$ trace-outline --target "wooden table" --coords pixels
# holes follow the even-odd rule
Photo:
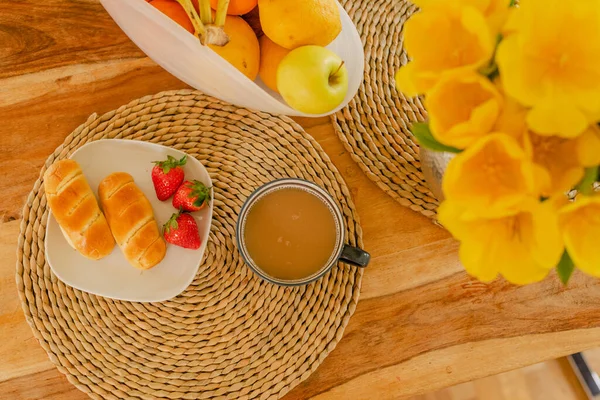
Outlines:
[[[554,274],[540,284],[519,288],[499,280],[488,285],[476,282],[464,273],[457,258],[457,244],[430,220],[399,205],[367,179],[342,146],[327,118],[297,120],[325,149],[348,183],[362,220],[365,247],[374,257],[363,278],[361,299],[342,340],[313,375],[287,395],[287,399],[324,398],[396,398],[429,391],[600,345],[600,281],[576,273],[568,288],[563,288]],[[14,399],[85,399],[53,366],[26,324],[17,294],[14,275],[21,208],[47,156],[92,112],[104,113],[143,95],[186,86],[146,58],[112,21],[96,0],[0,0],[0,167],[0,373],[0,397]]]

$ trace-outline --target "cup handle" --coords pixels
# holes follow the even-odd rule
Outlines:
[[[362,249],[348,245],[344,245],[342,252],[338,260],[350,265],[363,268],[367,266],[370,260],[370,254]]]

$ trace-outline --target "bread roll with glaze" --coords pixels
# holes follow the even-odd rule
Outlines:
[[[166,244],[159,231],[150,202],[136,184],[130,174],[123,172],[117,172],[108,176],[100,183],[98,191],[101,205],[113,235],[117,243],[122,250],[126,258],[134,267],[145,270],[151,268],[157,264],[164,258],[166,251]]]
[[[112,252],[115,242],[105,218],[99,207],[96,199],[78,163],[74,160],[66,159],[57,162],[50,166],[44,175],[44,188],[48,204],[63,233],[69,244],[85,257],[94,260],[101,259]]]

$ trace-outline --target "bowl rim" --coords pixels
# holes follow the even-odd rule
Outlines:
[[[218,64],[218,68],[227,71],[248,84],[252,84],[255,90],[260,90],[262,100],[269,103],[262,108],[247,104],[235,103],[231,98],[227,100],[214,93],[212,88],[202,88],[190,81],[189,76],[168,66],[165,60],[161,60],[160,57],[151,57],[139,43],[132,38],[136,36],[132,27],[113,15],[118,7],[128,7],[137,13],[141,13],[182,42],[189,46],[198,46],[197,39],[187,31],[144,0],[99,0],[104,8],[125,34],[150,58],[170,74],[183,81],[195,89],[202,91],[225,102],[229,102],[237,106],[278,115],[298,116],[314,118],[331,115],[346,107],[351,100],[356,96],[364,78],[364,46],[354,23],[342,5],[337,2],[342,22],[342,29],[334,41],[325,47],[339,54],[330,47],[346,29],[350,29],[348,41],[352,43],[352,53],[360,52],[360,56],[343,61],[356,70],[356,74],[350,74],[355,79],[349,80],[348,93],[344,100],[337,106],[328,112],[319,114],[310,114],[301,112],[290,107],[278,94],[263,86],[258,76],[254,81],[248,78],[207,46],[203,51],[207,51],[216,57],[210,61]],[[152,19],[149,15],[155,15]]]

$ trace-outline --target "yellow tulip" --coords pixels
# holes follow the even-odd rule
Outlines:
[[[494,125],[493,131],[506,133],[512,136],[520,142],[522,142],[528,129],[526,122],[527,109],[509,96],[504,96],[503,106],[497,120]]]
[[[541,203],[533,199],[521,204],[521,209],[514,214],[490,219],[477,217],[451,200],[445,200],[438,209],[439,220],[460,242],[459,256],[467,272],[482,281],[488,282],[494,279],[500,274],[511,283],[526,284],[542,280],[558,263],[563,252],[563,245],[557,222],[557,213],[553,202],[548,201]]]
[[[494,50],[495,38],[480,11],[471,6],[466,6],[454,1],[434,2],[422,11],[413,15],[404,25],[404,46],[408,54],[413,60],[406,65],[400,68],[396,75],[396,87],[407,96],[412,96],[423,93],[430,89],[444,73],[457,70],[476,70],[488,62],[491,58]]]
[[[422,9],[438,2],[452,1],[458,4],[471,6],[475,8],[483,14],[493,32],[498,32],[508,17],[510,0],[413,0],[411,1]]]
[[[593,0],[566,1],[562,0],[523,0],[520,7],[512,11],[505,29],[506,36],[499,45],[497,53],[497,61],[505,92],[526,106],[531,108],[527,115],[527,123],[533,131],[546,135],[558,135],[564,137],[574,137],[580,134],[592,123],[600,118],[600,2]]]
[[[583,196],[579,195],[574,202],[567,205],[560,210],[559,215],[559,225],[562,232],[566,248],[575,265],[581,270],[586,273],[596,277],[600,277],[600,246],[597,239],[600,238],[600,195],[588,196]]]
[[[527,109],[508,96],[505,96],[502,110],[492,130],[509,134],[517,140],[536,164],[545,169],[550,179],[549,187],[540,194],[547,196],[565,192],[573,188],[583,176],[585,168],[600,164],[600,129],[595,125],[590,126],[584,133],[573,139],[568,139],[556,136],[548,136],[536,134],[528,129],[526,122]]]
[[[502,106],[502,97],[491,82],[483,76],[471,71],[462,71],[457,73],[447,74],[429,91],[425,100],[425,106],[428,112],[432,135],[442,144],[462,149],[470,145],[478,139],[489,133],[497,119]]]
[[[450,161],[445,173],[442,185],[445,198],[459,205],[469,209],[474,215],[485,217],[498,217],[513,214],[520,209],[522,203],[539,196],[540,191],[549,185],[549,178],[546,172],[534,164],[516,140],[507,134],[495,133],[482,138]]]
[[[550,178],[550,185],[542,194],[546,196],[563,193],[572,189],[584,176],[585,167],[589,167],[600,163],[600,138],[597,133],[597,128],[591,127],[578,137],[574,139],[567,139],[555,136],[544,136],[529,132],[526,139],[528,150],[532,156],[534,162],[546,170]]]
[[[600,164],[600,128],[594,124],[589,127],[584,133],[577,138],[577,156],[581,164],[585,167],[592,167]]]

